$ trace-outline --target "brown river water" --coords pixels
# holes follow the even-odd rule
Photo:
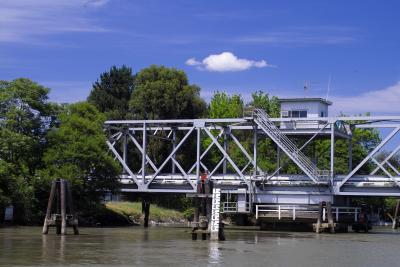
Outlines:
[[[281,266],[285,267],[292,266],[300,267],[305,266],[366,266],[393,267],[400,266],[400,231],[383,228],[374,229],[371,233],[322,234],[290,232],[275,232],[252,230],[226,230],[227,241],[215,242],[197,240],[193,242],[187,228],[157,227],[151,227],[146,230],[140,227],[112,228],[80,228],[81,235],[56,236],[52,228],[48,236],[41,235],[41,229],[37,227],[11,227],[9,228],[0,228],[0,266]]]

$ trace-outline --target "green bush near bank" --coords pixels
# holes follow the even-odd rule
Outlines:
[[[142,206],[141,202],[109,202],[105,205],[107,209],[113,212],[121,215],[125,217],[133,223],[139,223],[142,215]],[[150,221],[153,221],[157,223],[172,223],[183,222],[185,221],[185,217],[183,213],[176,210],[164,208],[154,204],[151,204],[150,209]]]

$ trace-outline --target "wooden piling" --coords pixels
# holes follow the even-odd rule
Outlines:
[[[397,229],[398,225],[398,220],[400,205],[400,200],[397,200],[394,216],[393,215],[393,220],[392,229]]]
[[[49,198],[46,212],[46,216],[44,222],[42,233],[44,234],[48,234],[49,226],[49,222],[51,218],[51,214],[53,203],[54,198],[56,191],[56,181],[53,181],[52,184]]]
[[[76,215],[75,211],[73,207],[73,203],[71,190],[70,185],[67,181],[66,183],[67,201],[68,206],[69,208],[70,214]],[[73,217],[73,221],[72,228],[73,226],[74,235],[79,235],[78,225],[78,221],[76,217],[76,216]]]
[[[44,234],[48,234],[49,228],[51,226],[56,226],[56,234],[67,235],[67,226],[69,225],[73,227],[75,235],[79,234],[78,227],[78,220],[74,210],[72,206],[72,200],[71,191],[67,181],[62,179],[59,179],[52,182],[52,184],[47,207],[42,233]]]
[[[320,233],[320,231],[322,220],[323,206],[323,202],[320,202],[319,205],[318,214],[317,221],[315,229],[316,233]]]
[[[326,204],[326,208],[328,220],[329,229],[331,233],[335,233],[335,224],[333,218],[331,202],[327,202]]]
[[[144,228],[148,228],[149,224],[149,220],[150,204],[149,200],[145,198],[143,198],[142,201],[142,208],[143,224]]]
[[[66,218],[66,192],[65,183],[66,183],[62,178],[60,181],[60,192],[61,210],[61,235],[65,235],[66,233],[66,223],[67,225]]]

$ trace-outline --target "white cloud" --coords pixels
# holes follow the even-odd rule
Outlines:
[[[223,52],[220,54],[212,54],[205,58],[201,62],[193,58],[189,58],[186,62],[187,65],[192,66],[196,66],[200,69],[215,72],[224,72],[243,71],[253,67],[260,68],[267,67],[271,67],[273,66],[268,64],[265,60],[256,61],[242,58],[239,58],[230,52]]]
[[[312,27],[294,27],[279,31],[266,32],[248,36],[242,36],[232,39],[233,42],[252,44],[261,44],[284,45],[332,45],[347,44],[355,42],[363,36],[358,29],[349,27],[340,27],[318,26],[314,26]]]
[[[0,15],[0,42],[27,43],[38,43],[41,36],[60,33],[71,32],[103,32],[107,29],[97,25],[94,20],[89,18],[89,12],[108,4],[109,0],[17,0],[5,0],[1,2]]]
[[[202,63],[198,61],[194,58],[189,58],[185,63],[187,64],[185,65],[193,66],[197,66],[202,64]]]
[[[342,112],[348,115],[359,114],[363,114],[367,112],[370,112],[375,115],[383,114],[400,115],[400,81],[394,85],[381,90],[370,91],[357,96],[341,96],[331,97],[330,99],[333,103],[330,113],[333,115],[337,115]]]

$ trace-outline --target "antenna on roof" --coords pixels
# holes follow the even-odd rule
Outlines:
[[[332,75],[330,75],[328,81],[327,89],[326,100],[328,100],[331,87]]]
[[[304,97],[305,99],[310,88],[310,83],[309,81],[305,81],[304,84],[304,88],[303,86],[304,92]]]

